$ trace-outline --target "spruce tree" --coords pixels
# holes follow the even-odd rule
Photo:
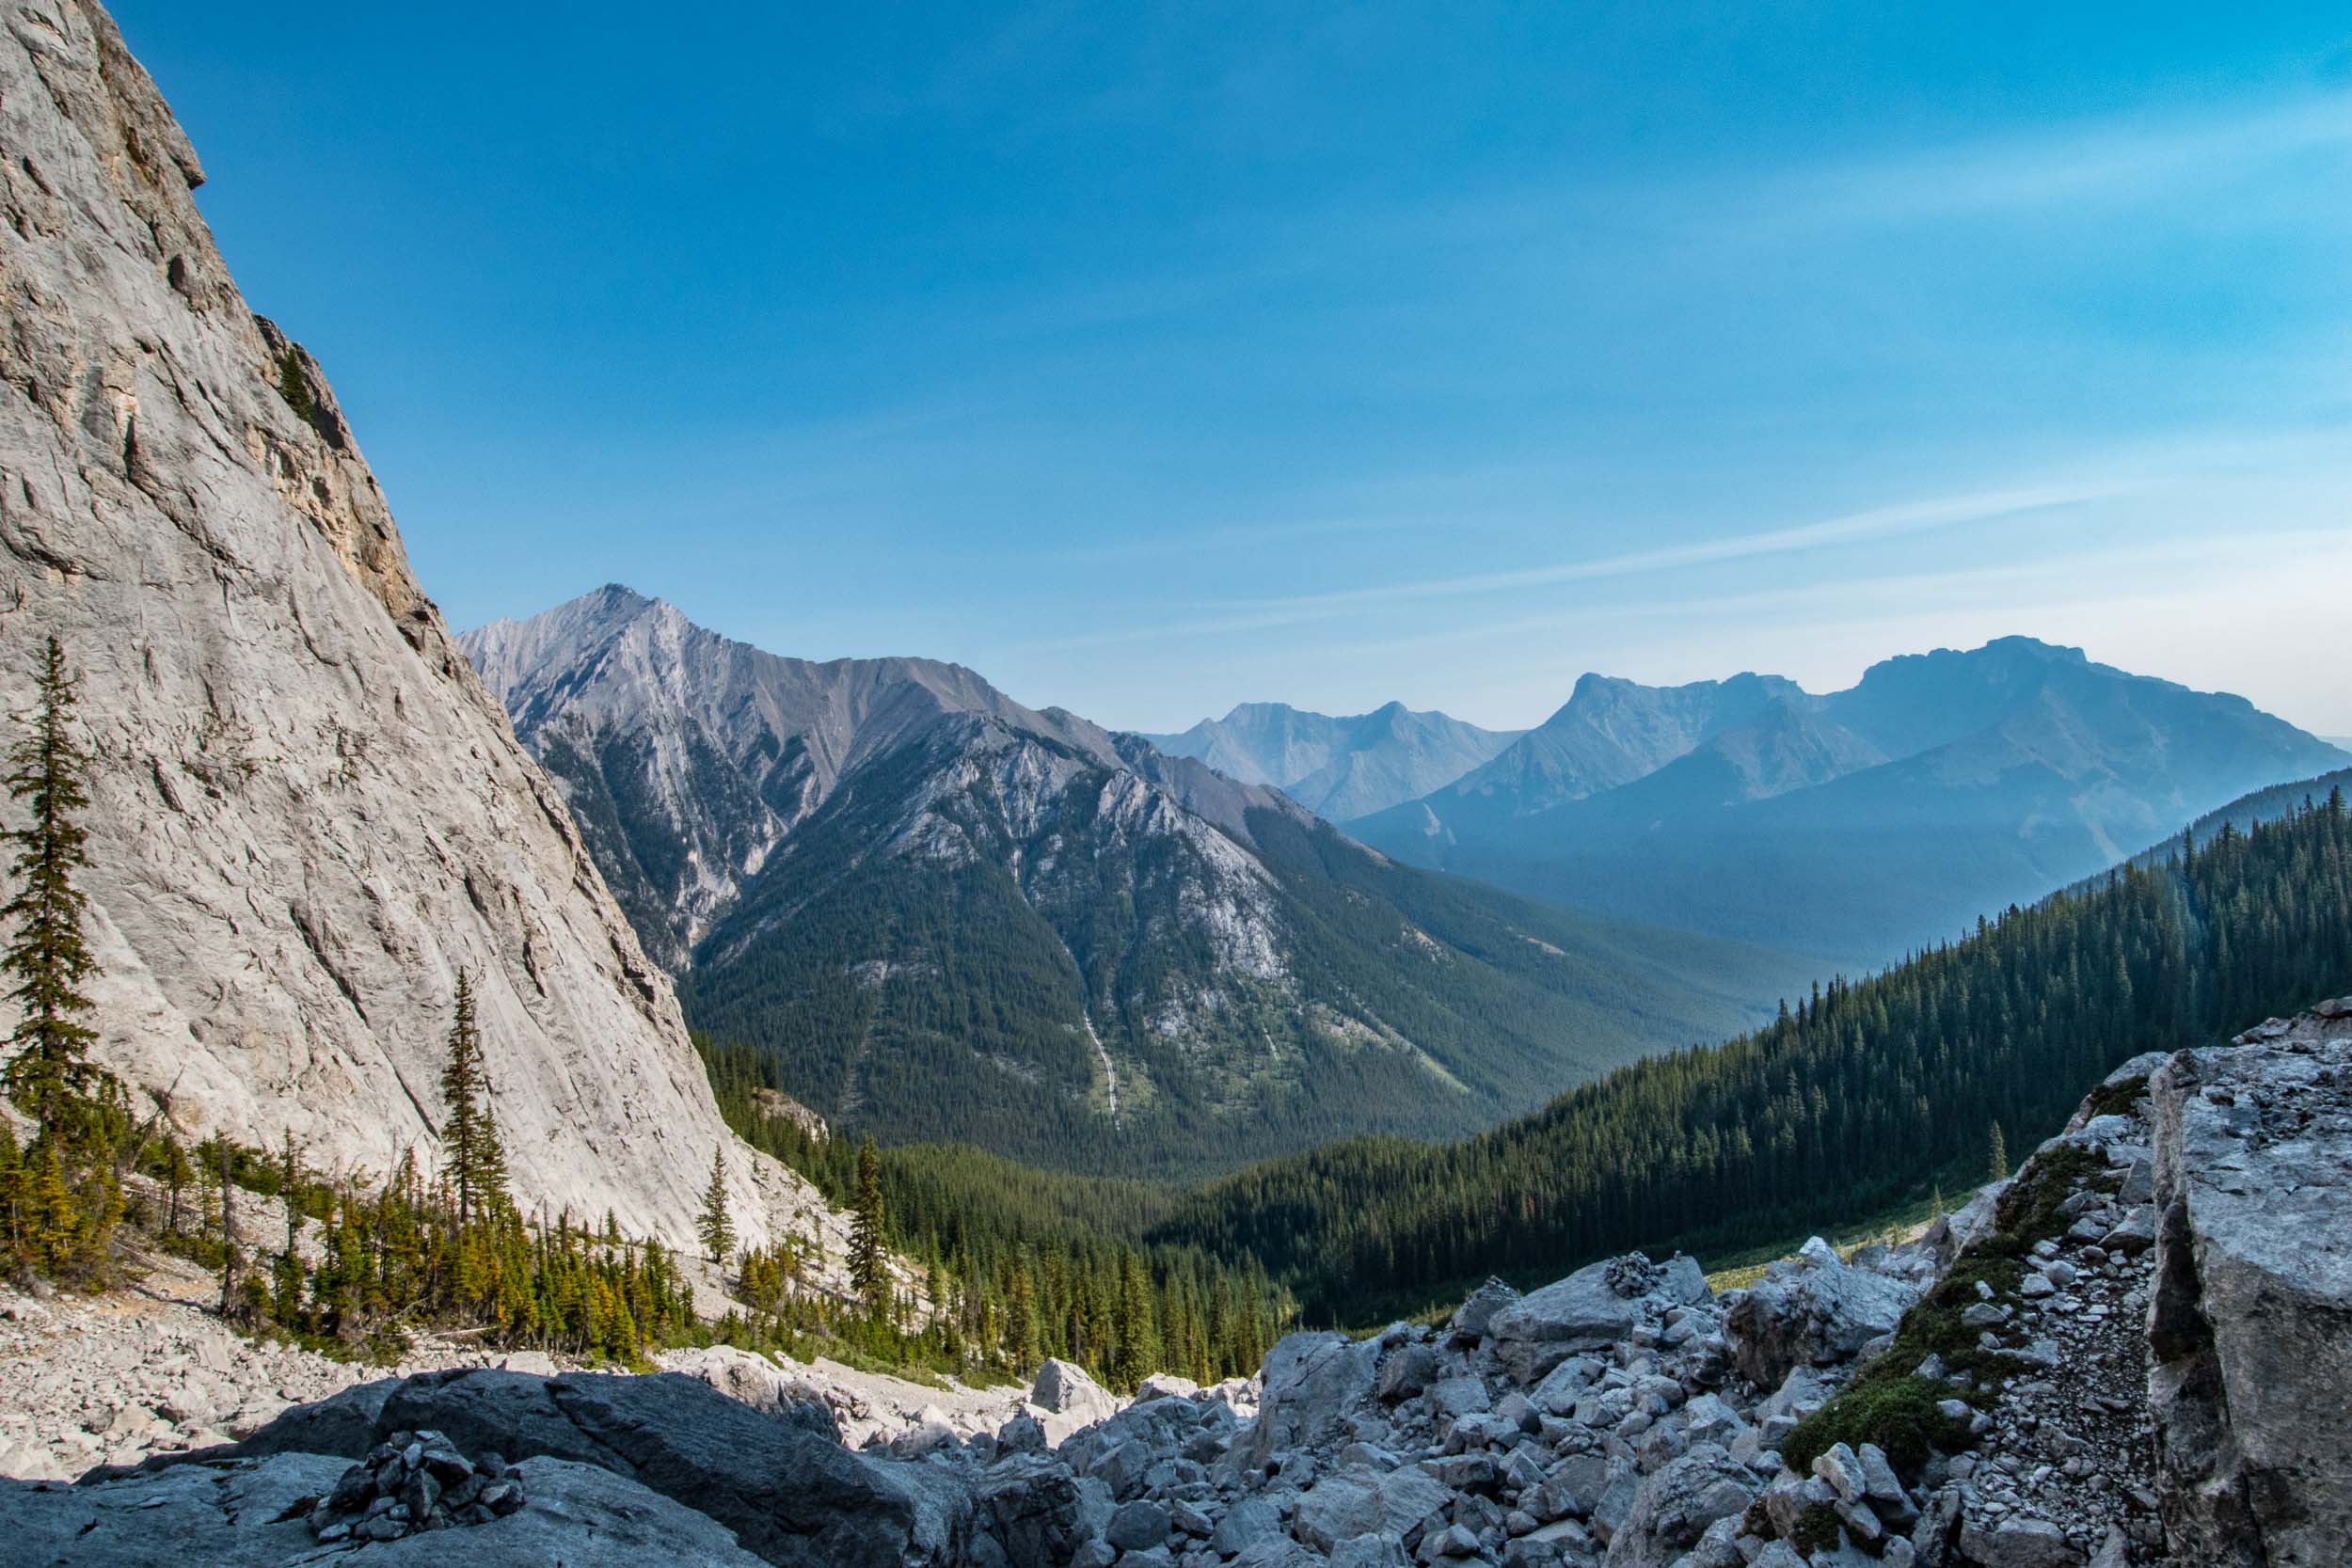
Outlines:
[[[8,996],[23,1011],[8,1041],[12,1049],[1,1076],[13,1101],[55,1134],[77,1142],[89,1129],[94,1100],[108,1077],[87,1059],[95,1033],[78,1020],[92,1006],[81,988],[99,972],[82,935],[82,918],[87,900],[72,879],[87,864],[87,833],[77,817],[88,805],[86,780],[91,763],[71,730],[78,692],[56,637],[47,639],[29,730],[10,749],[6,784],[11,798],[28,803],[31,819],[23,827],[0,832],[0,839],[17,849],[12,867],[22,885],[0,911],[12,931],[0,956],[0,972],[14,982]]]
[[[723,1148],[715,1149],[711,1174],[697,1228],[707,1258],[723,1267],[734,1249],[736,1237],[728,1208]]]
[[[888,1278],[883,1243],[884,1221],[883,1202],[881,1189],[879,1153],[870,1133],[863,1139],[858,1154],[849,1259],[850,1272],[854,1291],[870,1313],[878,1315],[885,1303]]]
[[[1991,1126],[1988,1167],[1990,1180],[1998,1181],[2008,1179],[2010,1169],[2004,1131],[1996,1119]]]
[[[461,969],[457,974],[453,1020],[441,1085],[450,1111],[443,1133],[451,1178],[456,1192],[461,1228],[498,1212],[507,1201],[506,1166],[490,1101],[494,1091],[485,1069],[473,991],[469,973]]]

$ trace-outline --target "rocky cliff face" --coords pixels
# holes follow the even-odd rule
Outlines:
[[[89,894],[102,1058],[188,1131],[302,1139],[316,1163],[382,1172],[407,1148],[432,1161],[439,1120],[438,1058],[456,973],[473,974],[519,1197],[618,1217],[628,1229],[683,1238],[723,1131],[662,972],[644,958],[543,772],[519,748],[410,574],[392,518],[318,365],[241,300],[191,196],[203,178],[195,153],[103,9],[85,0],[11,6],[0,50],[0,266],[8,319],[0,367],[0,707],[24,709],[39,640],[58,635],[82,680],[82,721],[95,757]],[[733,1163],[741,1222],[756,1237],[810,1198],[787,1174],[740,1151]]]
[[[2176,1053],[2150,1080],[2154,1117],[2155,1288],[2147,1329],[2153,1356],[2151,1400],[2162,1433],[2160,1483],[2174,1547],[2188,1562],[2309,1568],[2352,1561],[2352,999],[2253,1031],[2233,1047]]]

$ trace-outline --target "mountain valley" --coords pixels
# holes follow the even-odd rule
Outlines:
[[[912,659],[811,662],[779,657],[696,627],[672,607],[612,587],[523,623],[494,623],[461,640],[524,740],[564,788],[586,841],[646,942],[679,973],[696,1026],[778,1055],[787,1090],[827,1117],[905,1140],[968,1140],[1023,1159],[1131,1174],[1190,1174],[1331,1135],[1467,1132],[1636,1055],[1735,1030],[1804,973],[1769,950],[1596,921],[1368,855],[1276,788],[1234,780],[1059,710],[1025,708],[964,669]]]

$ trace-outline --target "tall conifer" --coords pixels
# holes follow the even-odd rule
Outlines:
[[[12,1049],[1,1076],[14,1102],[56,1135],[76,1141],[90,1126],[88,1113],[107,1076],[87,1059],[95,1033],[79,1020],[92,1006],[81,988],[99,972],[81,931],[86,897],[74,885],[74,875],[87,865],[87,832],[77,818],[88,804],[86,783],[91,761],[72,732],[78,691],[55,636],[47,640],[37,682],[38,703],[27,730],[10,748],[5,784],[11,798],[28,804],[29,821],[0,835],[16,852],[11,867],[21,885],[0,911],[11,933],[0,956],[0,973],[13,982],[8,997],[23,1010],[8,1041]]]

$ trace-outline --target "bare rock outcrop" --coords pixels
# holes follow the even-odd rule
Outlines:
[[[2292,1022],[2274,1020],[2228,1047],[2177,1053],[2149,1080],[2154,1124],[2155,1290],[2148,1326],[2155,1361],[2151,1393],[2163,1435],[2161,1488],[2173,1549],[2189,1562],[2312,1568],[2352,1561],[2352,999]]]
[[[156,89],[97,0],[31,0],[10,8],[0,40],[0,256],[8,319],[0,363],[0,710],[24,708],[39,639],[56,634],[82,681],[81,721],[94,756],[89,919],[103,1059],[190,1134],[219,1129],[251,1142],[301,1138],[318,1164],[383,1173],[407,1148],[433,1164],[442,1112],[435,1077],[456,974],[473,974],[517,1196],[685,1243],[714,1150],[730,1146],[663,974],[646,958],[600,880],[553,785],[518,745],[410,573],[389,507],[316,361],[241,299],[194,201],[202,168]],[[757,1243],[822,1206],[781,1167],[733,1149],[738,1227]]]

